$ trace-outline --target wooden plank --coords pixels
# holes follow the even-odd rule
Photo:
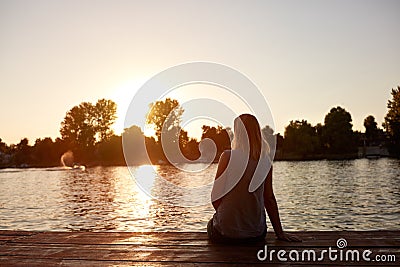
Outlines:
[[[26,246],[24,247],[12,247],[8,252],[4,251],[1,255],[11,257],[22,257],[34,259],[42,259],[53,260],[62,259],[66,260],[99,261],[122,261],[124,260],[142,262],[175,262],[179,263],[186,262],[213,263],[227,263],[231,262],[242,263],[251,263],[255,264],[260,263],[256,257],[258,249],[241,247],[237,248],[232,248],[210,249],[198,247],[192,250],[185,249],[178,246],[174,247],[163,248],[139,247],[135,248],[127,246],[122,248],[118,246],[116,247],[104,247],[88,246],[75,248],[73,247],[64,247],[38,246],[33,251],[31,247]],[[390,249],[374,249],[373,253],[395,254],[398,259],[400,256],[399,250],[395,251]],[[288,249],[284,247],[279,248],[275,247],[276,251],[280,249]],[[320,253],[321,249],[315,249],[316,253]],[[278,262],[275,257],[273,262]],[[326,258],[325,263],[330,262]]]
[[[0,240],[4,239],[0,245],[0,265],[29,265],[33,266],[74,265],[102,265],[165,266],[198,265],[202,266],[227,265],[234,263],[240,266],[248,264],[266,264],[257,259],[257,253],[266,244],[269,248],[277,251],[281,249],[288,251],[295,249],[299,251],[312,248],[318,253],[329,247],[336,249],[336,239],[345,238],[348,244],[348,249],[361,248],[370,248],[376,254],[395,255],[398,264],[400,260],[400,231],[367,231],[295,232],[304,242],[296,243],[281,242],[275,239],[273,233],[268,233],[266,241],[253,244],[231,245],[218,245],[209,243],[205,232],[69,232],[18,232],[0,231]],[[336,265],[348,265],[350,262],[332,262],[327,259],[320,262],[313,262],[313,264]],[[311,262],[285,262],[289,266],[301,266]],[[371,262],[351,262],[352,265],[376,265]],[[282,264],[275,258],[271,263]],[[396,263],[390,262],[385,265],[395,265]]]
[[[0,230],[0,236],[5,236],[9,235],[14,236],[19,236],[19,235],[23,236],[36,234],[39,232],[31,231],[26,231],[10,230]]]
[[[173,241],[182,240],[208,240],[206,233],[202,232],[198,232],[194,233],[190,232],[160,232],[156,233],[152,232],[147,233],[147,232],[101,232],[38,232],[36,233],[32,233],[25,235],[17,235],[16,237],[24,236],[28,240],[36,239],[59,240],[66,238],[69,240],[78,240],[83,238],[106,239],[116,239],[125,240],[128,238],[139,238],[145,240],[169,240]],[[380,231],[368,232],[317,232],[295,232],[295,234],[304,239],[313,240],[331,240],[342,237],[344,238],[379,239],[385,240],[389,238],[395,240],[400,240],[400,237],[398,233],[393,231],[389,232]],[[266,240],[274,241],[274,233],[268,233]],[[0,237],[4,236],[8,237],[13,235],[0,235]]]
[[[195,238],[199,240],[207,240],[207,236],[205,232],[40,232],[4,231],[0,231],[0,236],[35,236],[39,235],[55,238],[68,236],[103,237],[123,238],[132,237],[140,237],[148,239],[158,238],[159,239],[182,240]],[[380,239],[391,238],[396,238],[400,240],[399,231],[347,231],[305,231],[301,232],[292,232],[301,237],[317,237],[320,239],[330,239],[336,237],[355,237]],[[267,239],[273,239],[274,235],[272,231],[267,234]]]
[[[152,261],[142,262],[125,260],[119,261],[111,261],[89,260],[70,260],[66,259],[58,261],[51,260],[45,259],[36,259],[33,262],[32,259],[26,258],[16,258],[14,257],[10,258],[0,257],[0,261],[1,265],[6,266],[53,266],[57,265],[62,266],[83,266],[81,267],[90,266],[141,266],[145,267],[148,266],[161,267],[172,266],[176,266],[178,267],[183,266],[187,267],[194,266],[198,266],[207,267],[216,266],[216,263],[208,263],[186,262],[160,262]],[[234,264],[228,263],[218,263],[217,267],[218,266],[224,267],[225,266],[248,266],[248,263],[238,263]],[[272,263],[267,265],[273,267],[280,266],[294,266],[287,264],[275,264]]]
[[[6,240],[13,242],[53,244],[126,244],[134,245],[144,243],[150,245],[162,244],[163,245],[172,245],[178,242],[181,245],[206,245],[208,241],[206,233],[190,233],[186,232],[170,233],[126,233],[114,232],[106,233],[102,232],[96,233],[90,232],[82,234],[82,232],[50,232],[27,235],[23,237],[19,236],[15,239],[6,235]],[[350,246],[355,247],[361,247],[367,244],[371,247],[392,246],[400,246],[400,238],[399,234],[375,232],[357,233],[332,233],[302,232],[297,234],[304,241],[300,243],[289,243],[276,240],[271,232],[266,239],[266,244],[277,246],[282,245],[291,247],[308,246],[316,247],[335,246],[337,238],[345,238]]]

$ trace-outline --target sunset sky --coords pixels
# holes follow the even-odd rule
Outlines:
[[[58,137],[60,124],[69,109],[84,101],[95,102],[102,97],[117,101],[119,119],[116,126],[117,133],[122,129],[124,114],[136,90],[148,79],[167,68],[181,63],[195,61],[210,61],[230,66],[248,76],[261,90],[269,103],[274,118],[276,131],[282,133],[290,120],[307,119],[312,125],[322,121],[332,107],[339,105],[351,113],[355,130],[363,130],[363,119],[370,114],[374,115],[380,127],[387,110],[387,102],[390,97],[390,89],[400,85],[400,1],[372,0],[235,1],[39,1],[0,0],[0,87],[1,93],[0,116],[0,137],[7,143],[18,143],[21,138],[27,137],[32,145],[38,137]]]

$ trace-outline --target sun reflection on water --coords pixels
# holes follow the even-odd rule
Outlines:
[[[165,177],[180,187],[193,186],[200,186],[211,182],[216,172],[216,163],[203,172],[188,174],[174,170],[171,166],[146,166],[126,167],[101,167],[89,168],[84,172],[38,169],[26,169],[0,170],[0,229],[8,230],[59,231],[198,231],[205,231],[207,223],[214,212],[212,204],[191,207],[173,206],[171,202],[181,203],[184,198],[180,190],[172,190],[159,182]],[[373,161],[361,159],[352,161],[275,162],[274,167],[274,189],[278,202],[282,221],[286,230],[356,230],[399,229],[399,219],[398,206],[400,199],[400,167],[398,159],[381,159]],[[134,179],[144,179],[150,193],[160,200],[152,198],[141,190]],[[204,195],[193,195],[189,198],[194,202],[202,202],[210,199],[209,192]]]

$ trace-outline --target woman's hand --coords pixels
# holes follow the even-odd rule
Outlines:
[[[294,235],[288,234],[283,232],[281,233],[276,235],[278,239],[278,240],[290,242],[302,242],[302,240],[296,236]]]

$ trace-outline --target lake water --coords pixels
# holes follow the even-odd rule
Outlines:
[[[214,212],[210,204],[192,207],[173,206],[150,198],[139,189],[126,167],[96,167],[81,171],[69,171],[58,169],[0,169],[0,230],[53,230],[70,231],[75,230],[130,231],[205,231],[207,222]],[[274,187],[284,228],[288,230],[374,230],[379,229],[400,230],[400,160],[383,158],[375,160],[362,159],[342,161],[274,162]],[[213,164],[203,172],[189,175],[170,166],[156,166],[154,171],[150,166],[133,167],[133,175],[154,178],[154,172],[162,173],[184,184],[198,183],[203,184],[211,182],[214,178],[217,165]],[[154,195],[162,195],[164,199],[175,200],[179,197],[176,193],[159,188],[157,183],[152,183]],[[206,195],[192,195],[194,201],[210,197]]]

